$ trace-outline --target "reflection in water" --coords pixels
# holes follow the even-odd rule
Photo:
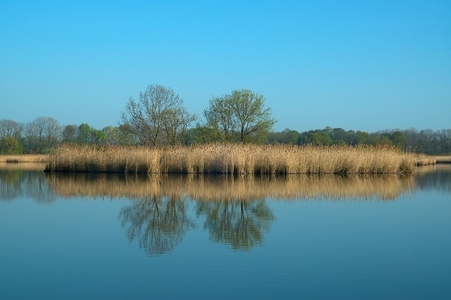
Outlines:
[[[24,196],[34,199],[39,202],[51,202],[59,198],[81,197],[108,198],[124,197],[132,200],[131,204],[121,209],[119,217],[130,241],[136,240],[151,256],[170,252],[181,242],[188,231],[195,227],[196,221],[202,220],[204,228],[208,230],[211,241],[228,244],[234,249],[247,250],[262,244],[265,233],[269,231],[275,218],[265,199],[270,198],[290,200],[305,199],[356,200],[392,200],[404,194],[413,192],[415,188],[424,189],[438,189],[451,193],[451,166],[437,166],[421,168],[415,176],[398,176],[394,175],[374,176],[311,176],[303,175],[280,177],[234,176],[130,176],[119,174],[45,174],[40,170],[0,169],[0,200],[9,200]],[[196,200],[195,206],[191,208],[197,214],[190,218],[189,207],[190,199]]]
[[[140,247],[145,248],[149,255],[156,255],[169,252],[180,243],[187,232],[195,226],[195,222],[187,216],[187,199],[196,199],[195,210],[198,218],[205,218],[203,226],[208,230],[211,241],[228,244],[234,249],[247,250],[262,244],[264,235],[268,231],[275,218],[265,201],[267,197],[292,200],[301,199],[394,199],[404,193],[414,190],[414,176],[353,176],[349,177],[335,176],[289,176],[285,177],[213,176],[132,176],[113,174],[48,174],[49,185],[60,197],[86,196],[106,198],[125,197],[134,199],[132,205],[122,209],[119,217],[130,241],[138,240]]]
[[[425,166],[419,168],[415,178],[417,189],[422,190],[428,190],[437,189],[447,193],[451,193],[451,164],[437,164],[439,165]]]
[[[8,201],[20,197],[28,197],[33,199],[40,203],[47,203],[55,201],[57,197],[54,191],[50,189],[47,179],[43,171],[29,170],[26,171],[18,169],[9,169],[0,169],[0,200]]]
[[[145,248],[150,255],[161,254],[169,252],[178,244],[182,241],[183,237],[189,229],[194,227],[195,223],[187,217],[187,209],[186,204],[189,202],[173,197],[159,197],[152,196],[139,199],[130,206],[122,208],[120,215],[123,227],[126,228],[129,240],[131,243],[134,239],[138,239],[140,247]]]
[[[17,170],[13,171],[0,171],[0,198],[3,200],[10,200],[19,197],[23,192],[21,176],[22,177],[24,172]]]
[[[222,242],[231,245],[233,249],[248,250],[256,245],[261,245],[263,240],[263,234],[268,231],[271,223],[274,219],[274,215],[263,200],[238,201],[222,200],[220,201],[198,201],[196,207],[197,215],[203,215],[206,217],[205,226],[209,231],[210,239],[216,242]]]
[[[281,177],[225,176],[195,176],[191,175],[175,176],[132,176],[108,174],[48,174],[50,188],[62,197],[85,196],[108,198],[120,197],[137,198],[153,196],[162,197],[170,195],[180,199],[186,197],[198,200],[212,201],[229,200],[249,200],[270,198],[291,200],[306,199],[330,199],[334,200],[355,199],[373,199],[392,200],[407,192],[413,191],[415,187],[414,176],[399,176],[395,175],[373,176],[339,176],[335,175],[315,176],[302,175]]]
[[[0,162],[0,170],[11,170],[32,171],[42,171],[45,169],[46,163],[27,162],[15,163],[6,163]]]

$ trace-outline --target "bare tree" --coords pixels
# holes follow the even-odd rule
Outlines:
[[[442,129],[437,132],[440,146],[437,152],[438,153],[444,153],[448,154],[451,153],[451,129]]]
[[[25,136],[27,152],[41,153],[44,150],[56,147],[59,141],[61,133],[61,127],[56,119],[49,117],[40,117],[25,125]]]
[[[45,121],[44,136],[45,134],[46,142],[46,147],[48,148],[52,148],[56,147],[61,139],[62,131],[61,127],[56,119],[49,117],[44,117]]]
[[[0,140],[5,138],[9,136],[13,137],[19,140],[22,134],[24,126],[20,123],[10,120],[6,119],[2,119],[1,121],[0,119]]]
[[[32,122],[25,124],[24,134],[25,140],[25,145],[24,149],[26,153],[36,153],[39,151],[38,138],[38,133],[35,124]]]
[[[195,121],[195,116],[188,113],[183,106],[183,101],[171,88],[167,88],[160,85],[149,85],[146,89],[144,93],[140,93],[140,98],[137,103],[132,97],[126,105],[126,111],[122,113],[122,122],[130,127],[138,138],[141,144],[156,146],[157,145],[172,145],[180,143],[184,141],[187,129],[191,122]]]

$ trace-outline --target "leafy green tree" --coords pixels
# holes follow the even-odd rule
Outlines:
[[[204,110],[204,115],[207,122],[207,126],[211,129],[215,136],[216,140],[228,142],[233,141],[235,133],[237,130],[237,121],[235,116],[232,110],[230,98],[228,95],[221,97],[215,97],[212,99],[210,101],[208,109]]]
[[[105,141],[107,144],[114,145],[134,145],[135,143],[135,138],[133,134],[129,131],[128,131],[124,125],[117,127],[112,126],[108,126],[102,129],[102,130],[105,135]]]
[[[107,126],[102,129],[105,135],[107,144],[112,145],[117,145],[119,144],[118,140],[119,140],[120,131],[118,127],[111,126]]]
[[[380,137],[380,141],[379,144],[384,145],[393,145],[393,142],[388,136],[384,135]]]
[[[99,145],[103,145],[107,144],[107,137],[105,133],[101,130],[93,129],[91,133],[91,139],[90,143],[92,144]]]
[[[217,136],[217,132],[213,129],[207,126],[202,126],[199,124],[194,128],[190,128],[187,132],[185,144],[187,145],[200,144],[212,143],[213,142],[218,141]]]
[[[136,142],[135,136],[125,125],[121,125],[118,127],[112,126],[108,126],[102,129],[102,130],[105,135],[105,142],[110,145],[134,145]]]
[[[64,143],[68,143],[73,144],[77,142],[78,130],[78,126],[76,125],[65,125],[62,134],[62,142]]]
[[[100,145],[104,145],[108,143],[108,141],[107,134],[102,130],[98,130],[92,127],[85,123],[82,123],[78,128],[78,135],[77,140],[79,144]]]
[[[315,130],[315,131],[311,131],[301,134],[298,141],[298,144],[311,144],[319,146],[326,145],[332,145],[333,142],[327,130]]]
[[[139,140],[137,136],[133,133],[133,129],[129,126],[125,124],[120,124],[118,128],[119,130],[119,141],[118,139],[119,145],[135,145],[137,144]]]
[[[281,132],[270,132],[267,137],[267,141],[265,141],[269,144],[296,144],[299,138],[300,134],[296,130],[292,130],[287,128]]]
[[[333,141],[328,132],[324,131],[320,132],[314,133],[313,143],[319,145],[330,145],[334,142]]]
[[[169,109],[165,114],[162,119],[163,129],[164,136],[167,144],[174,145],[185,143],[188,127],[196,119],[195,115],[189,114],[185,107],[181,107]]]
[[[0,153],[3,154],[19,154],[23,153],[23,147],[17,139],[13,136],[8,136],[0,140]]]
[[[391,135],[391,140],[395,146],[401,148],[401,149],[405,149],[406,143],[406,139],[401,131],[394,131]]]
[[[286,143],[291,144],[295,144],[297,141],[299,137],[299,132],[298,132],[295,130],[291,130],[287,128],[282,133],[284,134]]]
[[[242,143],[251,142],[259,143],[264,141],[276,121],[271,116],[271,109],[264,107],[264,97],[247,89],[235,90],[229,95],[225,95],[221,97],[216,97],[211,100],[208,109],[204,110],[204,115],[207,121],[207,125],[215,131],[219,140],[224,141],[237,141]]]
[[[129,126],[142,144],[155,146],[156,145],[171,145],[183,143],[186,137],[186,133],[189,126],[196,119],[195,115],[189,114],[183,104],[182,100],[171,88],[167,88],[160,85],[149,85],[143,93],[140,93],[140,97],[138,103],[131,97],[126,106],[126,110],[122,114],[122,118],[123,124]]]
[[[390,138],[390,134],[384,133],[383,134],[379,133],[371,133],[369,139],[369,144],[374,145],[393,145],[393,143],[391,139]]]
[[[367,132],[362,131],[358,130],[355,135],[356,144],[367,144],[368,142],[369,137],[369,133]]]
[[[230,97],[230,106],[236,118],[239,132],[239,141],[243,143],[248,142],[262,142],[276,121],[271,116],[271,112],[270,108],[264,108],[264,96],[254,93],[250,90],[242,89],[244,90],[234,90]]]
[[[92,139],[91,137],[93,130],[93,128],[87,124],[86,123],[82,123],[78,128],[78,135],[77,139],[78,143],[83,144],[91,144]]]
[[[334,144],[346,144],[347,136],[347,134],[345,130],[341,128],[336,128],[332,129],[330,134],[329,134]]]

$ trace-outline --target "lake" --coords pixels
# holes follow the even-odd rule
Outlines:
[[[451,299],[451,164],[419,168],[415,175],[355,176],[288,176],[284,177],[230,176],[136,176],[96,174],[44,174],[42,165],[2,164],[0,170],[0,299],[164,299],[183,298],[206,299],[281,298],[436,299]]]

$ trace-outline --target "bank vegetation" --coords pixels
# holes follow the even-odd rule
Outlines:
[[[193,146],[154,147],[134,146],[85,146],[63,145],[51,153],[46,168],[47,172],[82,172],[105,173],[136,173],[159,174],[181,173],[186,174],[373,174],[412,173],[418,164],[427,164],[436,163],[432,157],[403,152],[396,147],[384,146],[318,146],[231,144],[216,143]]]
[[[16,155],[0,155],[0,163],[47,163],[49,158],[49,156],[44,154],[18,154]]]

